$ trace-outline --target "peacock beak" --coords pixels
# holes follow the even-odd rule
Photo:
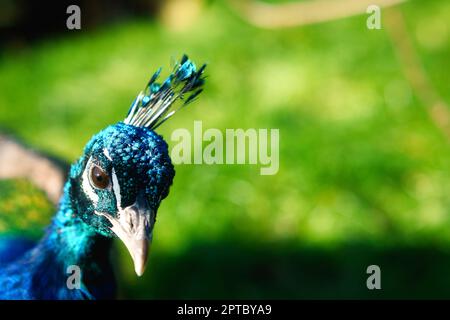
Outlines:
[[[103,214],[112,224],[111,230],[122,240],[129,252],[133,260],[135,271],[138,276],[142,276],[144,272],[148,256],[150,244],[152,237],[152,231],[153,227],[152,218],[154,217],[153,212],[149,207],[145,201],[139,201],[139,198],[134,204],[118,211],[116,218],[108,214]]]

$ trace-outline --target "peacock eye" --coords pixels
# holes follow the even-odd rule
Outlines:
[[[92,184],[96,187],[100,189],[104,189],[108,187],[109,183],[109,178],[108,174],[99,167],[95,165],[94,165],[91,170],[91,178]]]

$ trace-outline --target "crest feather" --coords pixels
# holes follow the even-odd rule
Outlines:
[[[172,72],[163,83],[156,83],[162,69],[160,68],[154,73],[144,90],[139,94],[132,104],[124,123],[139,127],[145,127],[154,130],[183,107],[193,101],[202,91],[202,86],[204,82],[202,75],[206,66],[204,63],[197,71],[195,64],[184,54],[181,61],[176,63]],[[173,104],[179,99],[182,103],[178,108],[174,109]]]

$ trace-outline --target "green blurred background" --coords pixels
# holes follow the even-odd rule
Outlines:
[[[450,215],[449,136],[442,127],[448,108],[444,101],[450,101],[449,63],[450,1],[409,1],[394,8],[382,9],[382,30],[369,30],[366,26],[367,13],[321,23],[282,28],[262,28],[249,22],[231,1],[136,1],[131,8],[124,4],[112,6],[100,1],[94,6],[80,3],[82,30],[66,30],[64,8],[54,26],[36,30],[26,25],[15,29],[21,9],[16,2],[2,0],[0,19],[3,38],[0,56],[0,126],[34,147],[73,163],[89,138],[107,125],[123,119],[130,103],[159,65],[167,72],[171,61],[186,53],[199,64],[206,61],[208,78],[205,91],[195,103],[158,129],[173,148],[169,135],[177,128],[193,129],[193,120],[203,120],[203,128],[278,128],[280,132],[280,167],[277,175],[261,176],[257,165],[177,165],[175,181],[169,196],[161,205],[148,267],[142,279],[135,276],[129,254],[121,243],[117,242],[114,258],[122,298],[450,298]],[[0,229],[17,215],[25,216],[39,232],[47,224],[54,209],[43,193],[25,181],[1,181],[0,186]],[[368,290],[366,268],[373,264],[380,265],[382,290]],[[414,84],[414,77],[421,79],[411,61],[419,63],[427,85]],[[284,1],[269,1],[275,6]]]

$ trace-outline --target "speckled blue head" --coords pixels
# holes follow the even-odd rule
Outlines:
[[[163,138],[148,128],[137,127],[120,122],[108,127],[92,137],[85,147],[84,154],[76,164],[71,167],[70,178],[73,186],[71,198],[73,205],[83,221],[94,227],[98,232],[105,236],[113,236],[110,222],[103,216],[95,213],[108,214],[113,217],[117,217],[119,211],[136,203],[139,195],[153,213],[153,220],[161,200],[167,196],[175,174],[168,152],[168,147]],[[95,167],[103,171],[108,182],[105,188],[100,188],[95,185],[92,172]]]
[[[184,55],[170,75],[162,84],[156,83],[160,70],[153,75],[143,92],[135,99],[125,120],[110,126],[93,136],[86,146],[82,157],[72,166],[66,191],[69,195],[70,202],[76,216],[99,234],[106,237],[118,236],[124,243],[132,255],[138,275],[142,274],[147,254],[147,240],[151,240],[157,211],[162,199],[167,197],[175,172],[169,156],[167,143],[154,130],[176,112],[170,109],[176,100],[182,100],[184,106],[193,100],[202,91],[204,65],[197,71],[196,66]]]

